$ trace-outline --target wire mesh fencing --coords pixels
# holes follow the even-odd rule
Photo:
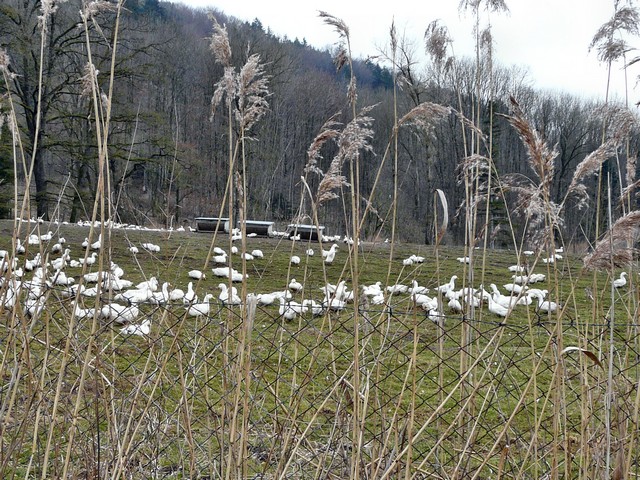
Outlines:
[[[473,318],[458,313],[436,317],[407,303],[390,306],[349,306],[335,311],[301,312],[287,320],[277,305],[224,305],[213,300],[197,315],[182,303],[138,304],[135,319],[98,297],[75,303],[56,289],[47,292],[46,308],[31,315],[21,310],[3,312],[1,418],[2,447],[0,458],[3,477],[96,478],[601,478],[618,473],[628,478],[638,477],[639,341],[637,323],[559,321],[553,316],[515,314],[506,320],[479,311]]]

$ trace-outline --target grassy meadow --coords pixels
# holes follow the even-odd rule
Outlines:
[[[603,406],[608,388],[616,397],[609,421],[616,461],[632,470],[637,452],[637,331],[633,320],[635,299],[629,286],[616,292],[616,328],[609,332],[610,277],[582,272],[582,258],[568,254],[551,265],[530,257],[530,270],[548,276],[543,285],[564,306],[559,313],[540,313],[534,306],[516,306],[506,319],[488,312],[486,302],[471,315],[453,312],[443,303],[440,319],[429,318],[427,311],[414,305],[408,293],[387,296],[385,305],[348,304],[344,310],[315,316],[308,312],[285,321],[276,306],[224,306],[217,300],[220,280],[205,263],[214,245],[229,250],[229,237],[209,233],[142,230],[115,228],[104,237],[101,258],[115,262],[135,284],[153,277],[183,289],[192,280],[199,297],[214,293],[208,315],[189,317],[182,302],[140,304],[139,320],[150,319],[149,335],[125,335],[120,320],[74,317],[73,298],[66,298],[62,287],[47,288],[45,309],[36,315],[5,309],[2,373],[6,383],[2,395],[3,477],[60,476],[99,478],[275,478],[389,478],[474,477],[539,478],[553,471],[575,478],[604,470],[606,421]],[[305,285],[292,299],[323,298],[322,285],[345,279],[350,286],[349,245],[341,242],[335,262],[323,267],[319,244],[282,239],[246,238],[246,250],[262,249],[264,256],[247,262],[246,291],[257,293],[284,290],[292,277]],[[467,284],[462,248],[401,244],[391,245],[361,243],[360,284],[411,285],[414,279],[433,293],[454,274],[460,278],[457,289]],[[46,255],[61,236],[73,259],[85,256],[81,243],[90,232],[86,226],[22,223],[31,233],[54,231],[53,239],[18,256],[20,265],[38,251]],[[509,250],[476,251],[476,286],[511,282],[517,254]],[[77,297],[87,306],[111,303],[116,292],[104,291],[98,299]],[[13,222],[2,222],[1,248],[10,249]],[[75,279],[98,269],[98,262],[90,267],[64,268]],[[207,276],[198,282],[189,278],[187,271],[201,268]],[[606,387],[610,347],[614,353],[612,382]],[[424,262],[408,266],[402,261],[413,254],[424,256]],[[149,242],[160,246],[160,252],[148,252],[140,246]],[[301,265],[290,265],[291,254],[302,256]],[[133,244],[141,249],[135,256],[128,250]],[[239,255],[231,255],[233,265],[240,265]],[[586,289],[592,289],[595,301],[587,298]],[[307,248],[314,248],[314,257],[305,256]],[[565,347],[585,349],[562,352]]]

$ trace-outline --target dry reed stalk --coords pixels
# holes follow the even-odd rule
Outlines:
[[[416,376],[417,346],[419,342],[419,335],[417,329],[417,317],[415,309],[411,314],[413,319],[412,332],[412,352],[404,375],[402,384],[398,393],[391,417],[388,422],[388,427],[384,434],[384,440],[382,444],[381,454],[386,454],[388,460],[385,464],[378,462],[372,473],[371,478],[378,478],[381,472],[381,468],[384,468],[383,472],[389,469],[388,461],[392,458],[392,453],[398,451],[398,438],[404,436],[410,438],[414,427],[415,419]],[[408,389],[410,392],[410,412],[409,421],[402,428],[402,436],[400,433],[399,423],[401,419],[401,410],[403,407],[403,395]],[[403,457],[406,457],[405,464],[405,479],[409,473],[412,465],[412,445],[409,443],[403,455],[398,455],[396,468],[400,470],[401,466],[400,462]],[[380,348],[375,363],[379,364],[378,361],[384,352],[383,342]],[[393,445],[393,449],[389,450],[389,445]],[[395,443],[391,442],[395,439]]]
[[[465,415],[469,415],[470,411],[474,408],[473,402],[480,389],[485,376],[489,373],[489,368],[485,368],[481,371],[479,379],[476,384],[461,403],[456,414],[445,430],[438,428],[439,435],[438,439],[426,454],[416,468],[419,472],[422,469],[426,462],[442,448],[442,443],[446,441],[450,433],[457,428],[460,421]],[[469,453],[467,450],[471,444],[475,442],[475,431],[477,426],[482,419],[483,407],[474,417],[473,421],[474,425],[468,435],[463,435],[468,438],[459,455],[459,460],[454,469],[452,474],[453,478],[457,478],[460,474],[458,471],[461,467],[462,462],[467,460]],[[492,365],[494,362],[495,355],[499,353],[499,338],[498,342],[485,361],[486,365]],[[483,405],[487,403],[490,395],[484,395]],[[440,390],[444,392],[444,385]],[[490,382],[487,388],[491,388]]]
[[[411,438],[409,444],[417,442],[422,436],[425,431],[444,408],[445,403],[449,400],[458,392],[462,385],[475,367],[483,360],[485,354],[493,343],[500,338],[502,328],[491,337],[487,343],[479,353],[469,368],[457,381],[452,387],[450,391],[424,422],[421,426]],[[385,480],[390,476],[394,468],[396,468],[400,460],[406,455],[407,447],[403,447],[392,461],[389,468],[379,477],[379,480]]]
[[[98,106],[96,89],[92,87],[96,124],[96,133],[98,142],[99,162],[99,191],[96,195],[92,220],[92,229],[95,222],[99,204],[104,193],[102,181],[104,169],[104,159],[103,144],[101,136],[102,118]],[[59,405],[66,363],[70,360],[69,353],[73,337],[73,331],[75,324],[75,315],[72,315],[58,377],[52,410],[52,417],[56,418]],[[71,447],[77,420],[77,415],[80,405],[86,373],[86,362],[82,368],[82,375],[79,390],[76,399],[70,432],[70,437],[64,461],[63,471],[65,477],[69,466],[71,454]],[[55,430],[55,422],[52,422],[49,429],[47,441],[44,452],[42,472],[42,479],[46,478]],[[88,18],[81,13],[88,44],[88,28],[87,24]],[[42,29],[46,28],[47,15],[43,14],[44,21]],[[94,320],[92,328],[94,334],[98,323]],[[42,69],[41,71],[38,84],[42,85]],[[89,63],[91,53],[90,44],[88,46]],[[90,345],[86,352],[89,356],[91,349]],[[43,54],[43,48],[41,44],[41,59]],[[35,145],[32,152],[35,156]],[[101,264],[102,254],[99,259]],[[89,361],[87,356],[84,361]],[[92,230],[90,230],[90,239]]]
[[[115,68],[121,10],[124,3],[120,0],[113,6],[98,4],[93,4],[96,11],[86,10],[81,11],[81,16],[84,29],[89,63],[92,64],[92,52],[89,39],[89,29],[88,24],[90,20],[94,22],[93,16],[102,8],[112,8],[116,11],[110,69],[109,82],[106,105],[98,101],[97,88],[96,82],[92,80],[92,90],[98,147],[99,170],[98,181],[98,190],[95,201],[91,229],[96,222],[98,201],[100,204],[101,236],[103,243],[98,260],[98,267],[102,272],[105,261],[104,251],[108,251],[110,243],[111,222],[109,222],[109,231],[105,235],[105,219],[111,219],[110,182],[110,172],[108,166],[108,136],[111,117],[111,101],[113,93],[115,74]],[[72,419],[67,449],[64,461],[63,476],[66,477],[71,461],[73,441],[84,391],[84,385],[87,373],[87,369],[92,351],[94,336],[97,329],[97,316],[94,316],[89,343],[87,348],[85,360],[83,364]],[[70,340],[68,337],[65,349],[67,353]],[[85,253],[85,260],[88,256],[89,249]],[[90,241],[92,237],[90,229],[89,236]],[[102,280],[99,274],[98,281]],[[105,212],[105,201],[107,208]]]
[[[368,149],[369,127],[372,121],[367,115],[368,111],[374,107],[366,107],[358,116],[357,111],[357,85],[352,60],[349,30],[345,22],[338,18],[321,11],[319,15],[327,25],[334,26],[339,36],[339,46],[335,60],[338,70],[348,62],[350,70],[350,79],[347,91],[347,98],[352,110],[352,119],[345,128],[338,142],[339,149],[345,161],[349,161],[350,184],[351,222],[352,226],[351,233],[354,243],[353,249],[349,249],[349,262],[354,293],[354,302],[359,305],[359,283],[360,269],[359,265],[360,217],[360,155],[359,151]],[[359,312],[357,308],[354,312],[354,342],[353,395],[355,399],[354,405],[351,462],[351,479],[355,480],[359,478],[358,460],[360,456],[361,442],[361,433],[358,428],[361,421],[361,404],[358,394],[360,387],[360,373],[358,353],[359,337]],[[337,178],[332,176],[328,180],[327,188],[334,184]],[[329,188],[325,191],[330,192],[333,188]],[[321,181],[319,191],[323,186]]]

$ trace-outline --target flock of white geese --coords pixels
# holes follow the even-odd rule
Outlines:
[[[169,282],[160,283],[155,276],[136,284],[124,278],[124,270],[112,262],[108,270],[85,273],[79,283],[65,272],[67,268],[92,267],[102,246],[102,239],[82,242],[83,254],[80,258],[73,258],[64,238],[58,237],[54,244],[53,232],[42,235],[31,234],[27,242],[38,252],[31,258],[11,254],[6,250],[0,250],[0,271],[4,273],[0,280],[0,312],[20,308],[31,317],[39,315],[45,308],[47,289],[56,288],[72,302],[75,319],[100,318],[118,325],[123,335],[148,335],[151,330],[151,319],[140,310],[142,304],[162,305],[171,304],[183,305],[185,314],[193,317],[208,316],[215,296],[211,291],[199,298],[193,284],[206,277],[206,273],[195,269],[188,272],[190,279],[185,290],[173,287]],[[560,305],[547,298],[548,290],[535,288],[534,284],[545,280],[544,274],[527,273],[523,266],[514,265],[509,268],[513,281],[502,286],[502,291],[492,282],[487,291],[482,285],[477,288],[457,288],[458,275],[453,275],[448,282],[431,289],[421,285],[414,279],[410,285],[398,284],[383,286],[382,282],[362,286],[361,300],[370,305],[391,305],[394,296],[405,295],[417,306],[425,310],[427,316],[435,322],[441,321],[448,312],[463,312],[468,304],[478,309],[485,305],[490,313],[503,318],[516,308],[532,305],[539,312],[554,312]],[[334,285],[328,283],[320,289],[322,298],[294,301],[294,295],[301,296],[309,293],[305,286],[295,278],[291,278],[286,290],[267,293],[250,294],[260,306],[277,305],[279,315],[289,321],[309,311],[314,315],[321,315],[328,311],[340,311],[353,301],[355,295],[344,280]],[[230,282],[240,282],[246,277],[229,266],[229,255],[239,254],[235,246],[230,254],[215,246],[213,262],[218,265],[210,269],[214,275],[226,280],[218,284],[217,301],[222,305],[235,306],[243,303],[236,287],[230,286]],[[330,248],[322,251],[323,262],[330,264],[335,260],[339,247],[335,242]],[[412,255],[401,262],[406,266],[424,262],[424,257]],[[626,271],[613,281],[614,288],[623,288],[626,284]],[[262,251],[257,249],[244,255],[248,261],[263,257]],[[160,247],[151,243],[142,243],[141,248],[150,252],[158,252]],[[15,250],[16,254],[24,254],[27,248],[18,241]],[[39,245],[50,246],[44,260]],[[291,256],[292,267],[302,262],[298,256]],[[557,253],[546,261],[551,262],[562,257]],[[136,255],[140,250],[132,245],[130,251]],[[315,255],[312,249],[306,249],[306,256]],[[466,263],[467,258],[459,258],[460,263]]]

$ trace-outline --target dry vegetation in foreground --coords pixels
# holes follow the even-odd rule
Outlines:
[[[372,107],[357,108],[357,80],[350,76],[346,124],[329,119],[309,148],[297,218],[318,224],[322,204],[342,197],[350,237],[360,239],[366,218],[375,213],[392,235],[390,244],[341,245],[334,263],[323,262],[318,244],[270,239],[216,237],[205,234],[112,228],[94,220],[114,218],[109,150],[112,89],[102,92],[91,57],[91,34],[102,8],[120,10],[123,5],[92,2],[81,11],[88,58],[85,93],[91,97],[97,144],[97,189],[92,214],[94,228],[37,223],[0,222],[0,248],[5,249],[0,323],[0,477],[5,478],[338,478],[383,480],[393,478],[627,478],[639,472],[640,354],[636,250],[639,214],[631,208],[631,192],[636,186],[630,161],[626,189],[620,199],[621,216],[614,223],[610,184],[603,184],[602,165],[628,143],[637,122],[622,110],[603,127],[602,145],[580,163],[563,199],[552,196],[556,153],[537,132],[514,97],[507,120],[524,143],[528,176],[499,175],[491,157],[493,128],[483,135],[480,118],[471,121],[451,108],[424,102],[398,118],[366,203],[359,184],[361,154],[372,150]],[[398,175],[394,176],[392,207],[383,219],[374,209],[377,182],[385,163],[397,161],[397,131],[405,127],[428,133],[434,123],[455,114],[466,146],[457,177],[466,194],[458,213],[465,230],[465,247],[453,248],[442,245],[450,209],[441,190],[434,213],[434,247],[397,243]],[[226,28],[214,21],[211,48],[225,75],[216,83],[211,105],[222,110],[229,126],[227,187],[218,215],[227,212],[231,223],[243,225],[249,211],[247,140],[268,107],[269,85],[258,55],[249,55],[243,68],[234,69]],[[595,243],[583,260],[561,251],[563,216],[589,199],[585,179],[598,173]],[[213,276],[214,246],[228,251],[225,263],[239,269],[238,305],[221,304],[217,292],[234,286]],[[532,304],[498,308],[502,297],[485,291],[514,281],[512,267],[525,269],[529,290],[519,296]],[[488,248],[494,202],[502,202],[515,250],[494,250]],[[349,29],[341,20],[322,11],[321,18],[338,32],[337,66],[351,65]],[[159,286],[166,284],[174,291],[191,283],[199,301],[168,300]],[[44,1],[39,22],[42,52],[55,5]],[[391,26],[391,60],[394,75],[403,70],[396,60],[399,42]],[[240,253],[261,249],[263,257],[245,261],[229,251],[236,245]],[[17,188],[13,198],[20,216],[29,217],[29,188],[20,209]],[[284,292],[295,277],[304,287],[287,299]],[[89,244],[99,240],[95,255],[79,247],[86,236]],[[5,83],[9,85],[8,57],[0,55]],[[421,296],[409,291],[390,293],[400,288],[429,287]],[[333,143],[333,157],[322,163],[325,143]],[[277,304],[262,305],[270,292],[280,292]],[[384,288],[381,295],[364,293],[376,281]],[[188,271],[200,268],[207,277],[191,281]],[[477,58],[478,79],[491,61]],[[26,186],[31,185],[33,170],[22,164]],[[462,2],[478,19],[479,2]],[[477,82],[474,101],[480,112],[481,84]],[[336,292],[325,297],[320,289],[334,283]],[[489,2],[495,11],[507,9],[502,0]],[[623,269],[625,285],[611,283]],[[56,286],[63,272],[74,281]],[[445,61],[448,39],[439,44]],[[303,299],[317,301],[303,312]],[[412,255],[424,257],[422,261],[404,262]],[[88,276],[97,272],[97,290]],[[17,239],[28,247],[19,253]],[[110,52],[115,65],[117,43]],[[303,260],[293,266],[292,254]],[[526,256],[525,244],[536,251]]]
[[[561,315],[542,314],[532,307],[517,306],[507,320],[490,313],[485,302],[470,319],[443,306],[442,318],[431,318],[425,309],[413,306],[408,293],[388,296],[386,305],[361,305],[358,318],[351,303],[343,310],[315,316],[308,312],[286,321],[274,306],[223,307],[217,299],[219,280],[204,266],[214,238],[211,234],[113,229],[101,255],[119,265],[134,283],[153,277],[184,289],[191,269],[202,268],[208,276],[195,284],[198,295],[214,293],[209,314],[191,318],[182,302],[138,305],[141,319],[150,319],[149,335],[124,335],[120,319],[74,317],[72,301],[60,286],[45,290],[46,308],[35,316],[5,310],[2,373],[7,382],[2,394],[3,477],[29,475],[154,478],[223,478],[230,468],[241,478],[273,478],[284,476],[327,478],[353,477],[354,468],[365,478],[398,478],[408,472],[415,478],[473,474],[537,478],[557,467],[573,478],[580,472],[602,472],[606,433],[603,405],[607,389],[608,333],[607,277],[598,274],[597,317],[584,289],[593,287],[593,276],[581,274],[581,260],[568,254],[553,264],[538,262],[532,270],[553,279],[541,284],[566,305]],[[431,246],[397,245],[391,261],[387,244],[361,246],[361,286],[374,283],[411,285],[413,279],[432,290],[457,273],[464,287],[465,265],[457,260],[464,249],[439,246],[437,254]],[[618,318],[613,332],[615,405],[611,436],[618,462],[635,462],[637,391],[633,373],[637,367],[638,337],[633,321],[633,289],[616,291]],[[293,276],[306,286],[292,299],[321,298],[324,281],[317,242],[251,238],[246,245],[263,250],[264,258],[248,262],[247,293],[284,290]],[[73,258],[83,257],[88,227],[24,224],[54,234],[50,243],[31,247],[19,260],[20,265],[38,251],[56,260],[49,248],[63,236]],[[477,251],[477,262],[485,256],[484,284],[511,282],[514,251]],[[331,284],[348,278],[348,245],[343,244],[326,277]],[[160,252],[131,254],[129,246],[150,242],[160,246]],[[293,252],[302,255],[311,246],[318,253],[295,267],[288,262]],[[108,304],[116,293],[103,292],[99,300],[84,298],[85,307]],[[0,247],[10,246],[11,222],[1,222]],[[425,256],[424,262],[405,267],[402,261],[412,254]],[[352,398],[356,362],[360,378],[359,399]],[[81,269],[64,268],[68,275],[80,279]],[[356,417],[361,438],[353,439]],[[214,242],[226,250],[228,237]],[[561,418],[553,413],[561,405]]]

